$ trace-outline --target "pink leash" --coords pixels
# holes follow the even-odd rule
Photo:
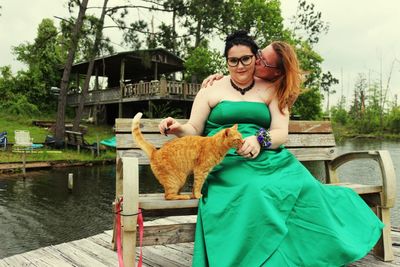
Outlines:
[[[116,205],[116,211],[117,209],[116,216],[116,223],[117,231],[116,235],[117,247],[117,252],[119,264],[120,267],[124,267],[121,238],[121,205],[123,201],[123,198],[120,198]],[[140,254],[139,256],[138,267],[142,267],[142,261],[143,263],[142,254],[142,247],[144,228],[144,222],[142,213],[141,209],[139,209],[137,214],[127,215],[124,216],[129,216],[138,215],[137,222],[139,226],[139,236]]]

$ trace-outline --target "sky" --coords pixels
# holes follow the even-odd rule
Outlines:
[[[388,88],[387,94],[390,102],[394,100],[396,95],[400,96],[400,0],[386,0],[382,1],[364,0],[308,0],[308,3],[314,3],[316,10],[322,12],[322,20],[329,23],[329,30],[327,34],[321,36],[319,41],[314,48],[324,59],[322,66],[324,72],[330,71],[341,82],[333,88],[337,91],[331,98],[331,102],[335,103],[342,94],[349,100],[352,96],[355,82],[359,73],[364,73],[369,81],[380,83],[381,79],[384,92]],[[26,42],[32,42],[36,36],[37,26],[43,18],[67,17],[68,13],[65,0],[0,0],[0,49],[0,66],[11,65],[14,72],[22,68],[22,64],[15,60],[15,56],[11,52],[11,47]],[[281,0],[282,14],[288,27],[290,27],[289,20],[296,12],[297,0]],[[89,5],[101,6],[101,0],[90,0]],[[142,12],[137,12],[137,16],[147,16]],[[106,33],[114,40],[112,33]],[[112,0],[113,4],[120,0]],[[124,50],[117,46],[116,50]],[[400,104],[399,99],[396,104]]]

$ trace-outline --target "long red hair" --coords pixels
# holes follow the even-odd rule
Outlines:
[[[274,82],[277,89],[277,94],[279,101],[278,106],[282,113],[287,105],[290,110],[297,98],[300,93],[300,87],[302,79],[301,77],[302,73],[300,69],[298,60],[295,52],[292,46],[287,43],[279,41],[275,41],[270,44],[279,57],[278,66],[282,73]]]

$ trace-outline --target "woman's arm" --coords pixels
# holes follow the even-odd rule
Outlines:
[[[159,125],[159,129],[161,134],[173,134],[179,137],[190,135],[201,135],[203,132],[205,123],[208,117],[211,110],[209,103],[210,93],[205,90],[206,89],[201,89],[197,94],[194,100],[189,121],[183,125],[178,122],[173,118],[169,117],[161,121]]]
[[[270,131],[271,143],[271,148],[278,148],[278,147],[286,142],[288,138],[289,118],[289,111],[287,107],[286,106],[283,113],[283,115],[278,106],[278,100],[276,96],[275,95],[269,105],[269,109],[271,114],[271,122]]]

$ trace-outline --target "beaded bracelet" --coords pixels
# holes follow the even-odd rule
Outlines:
[[[260,128],[257,132],[257,134],[256,132],[257,140],[260,144],[263,149],[267,149],[268,148],[272,145],[271,141],[270,132],[269,130],[265,130],[264,128]]]

